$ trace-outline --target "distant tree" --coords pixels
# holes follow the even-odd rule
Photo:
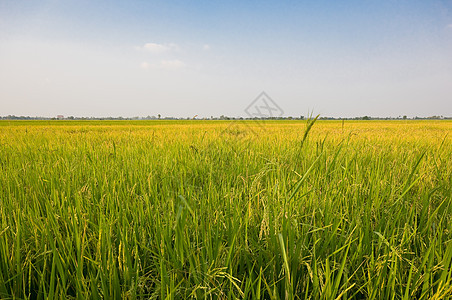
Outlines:
[[[403,119],[406,120],[407,118],[406,114],[405,116],[404,114]]]
[[[161,119],[161,114],[158,114],[158,119]]]

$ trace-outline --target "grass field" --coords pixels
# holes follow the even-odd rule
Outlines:
[[[181,299],[190,298],[338,299],[449,299],[452,291],[452,121],[317,121],[308,133],[308,121],[229,122],[225,121],[118,121],[103,122],[50,121],[0,121],[0,298],[68,298],[89,299],[136,298]]]

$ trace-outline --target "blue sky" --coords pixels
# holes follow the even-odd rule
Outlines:
[[[246,116],[245,108],[264,90],[284,111],[286,116],[305,115],[312,111],[325,116],[347,117],[356,116],[411,116],[452,115],[452,1],[170,1],[17,1],[3,0],[0,5],[0,115],[54,116],[58,114],[80,116],[141,116],[154,115],[186,117],[191,116]]]

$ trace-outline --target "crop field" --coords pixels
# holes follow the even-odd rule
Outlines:
[[[196,121],[0,121],[0,298],[157,299],[450,299],[452,294],[452,122],[447,120],[429,121]]]

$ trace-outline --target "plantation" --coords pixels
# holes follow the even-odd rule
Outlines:
[[[452,292],[452,121],[446,121],[301,121],[191,121],[0,121],[0,298],[159,299],[213,298],[221,299],[450,299]]]

